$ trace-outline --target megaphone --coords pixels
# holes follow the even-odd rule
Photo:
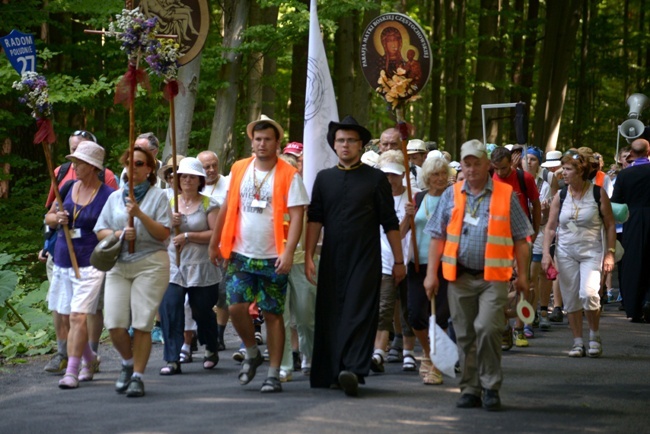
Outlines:
[[[629,96],[627,100],[627,105],[631,108],[628,114],[628,118],[633,119],[638,119],[642,110],[648,106],[649,99],[643,94],[636,93]]]
[[[620,124],[620,132],[623,137],[630,143],[634,140],[642,135],[645,129],[643,122],[637,119],[629,119]]]

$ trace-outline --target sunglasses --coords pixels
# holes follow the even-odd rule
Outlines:
[[[146,165],[146,162],[141,160],[138,160],[134,161],[134,166],[137,167],[142,167]],[[127,161],[127,165],[129,164]]]
[[[84,138],[92,141],[96,143],[97,143],[97,140],[95,136],[91,133],[87,131],[83,130],[77,130],[72,133],[72,136],[80,136]]]
[[[564,156],[570,156],[573,158],[571,159],[577,160],[580,158],[580,154],[578,152],[574,151],[568,151],[564,153]]]

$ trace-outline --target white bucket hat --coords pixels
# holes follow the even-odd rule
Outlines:
[[[105,154],[104,148],[92,141],[82,141],[77,147],[74,153],[66,156],[66,159],[73,160],[79,160],[89,164],[103,171],[103,162]]]
[[[177,172],[179,174],[186,174],[204,177],[206,176],[205,172],[201,163],[197,158],[191,157],[186,157],[181,160]]]
[[[550,151],[546,153],[546,161],[540,165],[542,166],[540,167],[548,168],[557,167],[561,165],[562,153],[559,151]]]

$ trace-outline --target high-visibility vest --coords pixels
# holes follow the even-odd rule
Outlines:
[[[489,217],[487,229],[487,241],[485,253],[484,272],[484,279],[488,281],[509,281],[511,277],[514,257],[514,244],[511,231],[510,218],[511,198],[513,190],[511,186],[501,182],[493,182],[493,189],[489,209]],[[455,281],[457,277],[457,259],[463,222],[465,214],[466,196],[462,191],[462,183],[455,183],[454,188],[454,207],[451,213],[451,217],[447,227],[447,236],[443,252],[442,261],[443,277],[449,281]]]
[[[602,188],[604,187],[605,178],[606,174],[602,171],[597,171],[597,172],[593,180],[593,184],[598,186]]]
[[[288,209],[287,205],[290,186],[297,171],[294,167],[278,158],[273,179],[272,205],[274,236],[278,256],[283,253],[287,236],[284,224],[286,218],[288,221]],[[231,169],[231,175],[228,195],[227,212],[220,240],[220,250],[223,258],[229,258],[235,243],[235,238],[239,235],[240,191],[241,183],[247,169],[255,157],[252,157],[235,162]]]

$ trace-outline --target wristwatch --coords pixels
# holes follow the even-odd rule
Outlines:
[[[613,253],[611,254],[615,254],[616,253],[616,249],[614,248],[608,248],[608,252]]]

